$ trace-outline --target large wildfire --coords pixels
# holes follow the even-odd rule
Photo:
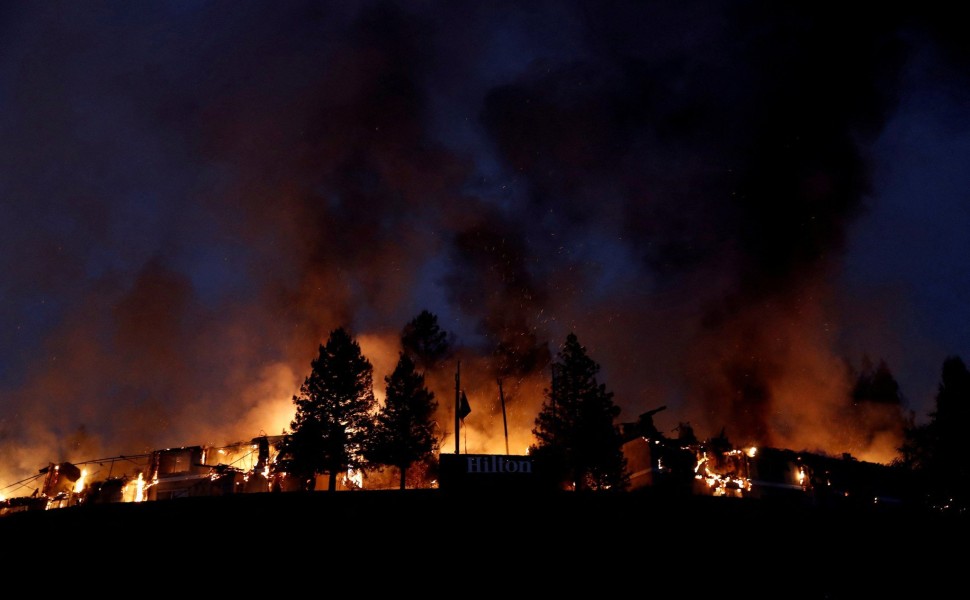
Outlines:
[[[856,460],[776,449],[733,448],[723,436],[699,441],[688,424],[681,423],[679,437],[668,437],[654,427],[652,416],[666,406],[642,414],[636,423],[625,423],[619,427],[629,479],[628,491],[651,487],[659,491],[739,498],[780,498],[809,505],[886,503],[910,505],[916,497],[901,469]],[[196,446],[160,449],[143,455],[102,458],[76,463],[51,463],[36,475],[17,483],[15,491],[33,487],[33,493],[0,498],[0,516],[26,511],[47,510],[90,504],[153,502],[192,497],[304,491],[304,482],[286,471],[282,443],[285,436],[262,436],[222,447]],[[541,463],[520,455],[510,455],[508,444],[506,453],[456,453],[448,457],[447,468],[443,451],[438,476],[426,477],[413,488],[437,488],[447,479],[449,489],[544,491],[576,489],[571,484],[546,478]],[[382,470],[348,470],[337,478],[337,490],[396,489],[398,478],[386,479]],[[467,464],[463,477],[456,479],[456,465]],[[317,486],[329,478],[317,474]]]
[[[908,405],[851,398],[863,355],[888,351],[871,338],[846,344],[843,334],[860,315],[838,282],[849,229],[871,197],[865,148],[891,119],[906,53],[894,24],[851,15],[798,14],[813,26],[790,31],[724,5],[707,25],[713,43],[730,40],[729,51],[713,52],[697,38],[669,33],[694,28],[696,15],[672,7],[664,28],[632,6],[596,15],[567,3],[555,13],[557,36],[533,36],[540,22],[516,9],[508,18],[486,5],[471,22],[424,4],[297,4],[285,8],[252,6],[228,18],[214,5],[179,15],[163,40],[149,18],[92,45],[84,43],[101,16],[74,5],[12,13],[4,39],[25,72],[8,96],[16,123],[5,121],[0,163],[19,165],[0,186],[14,223],[4,240],[4,292],[17,297],[2,309],[9,336],[0,381],[0,486],[33,478],[44,465],[77,464],[86,470],[71,485],[91,481],[93,457],[138,456],[191,443],[215,449],[289,430],[296,395],[319,346],[336,327],[348,327],[373,365],[377,399],[399,355],[401,327],[425,308],[454,339],[455,358],[425,376],[437,399],[441,450],[454,452],[455,367],[472,408],[457,442],[462,453],[526,453],[559,345],[573,331],[602,369],[598,375],[628,420],[659,404],[669,405],[657,424],[666,434],[685,421],[704,437],[724,430],[737,448],[785,447],[888,464],[896,455]],[[700,457],[695,472],[722,490],[745,489],[745,476]],[[152,482],[132,477],[119,494],[136,500]],[[46,44],[54,38],[76,40],[87,49]],[[825,90],[835,89],[853,102],[836,102]],[[871,298],[872,314],[890,297]],[[7,498],[30,490],[0,489]]]

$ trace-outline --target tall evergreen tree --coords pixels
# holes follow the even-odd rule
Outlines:
[[[537,441],[529,450],[542,466],[562,483],[575,486],[575,490],[625,490],[629,482],[620,433],[614,422],[620,411],[613,401],[613,393],[596,381],[600,366],[590,358],[574,333],[569,333],[552,366],[553,372],[551,387],[546,390],[546,399],[535,421],[533,432]]]
[[[903,397],[899,384],[892,373],[886,361],[882,359],[874,367],[869,357],[864,356],[861,370],[858,374],[850,395],[851,405],[850,409],[846,414],[846,425],[851,425],[857,443],[868,447],[878,439],[887,437],[898,440],[904,435],[906,424],[906,416],[903,410]]]
[[[406,324],[401,333],[401,341],[404,352],[408,355],[417,367],[422,370],[433,370],[451,355],[451,340],[449,334],[439,326],[437,315],[427,310],[422,310],[416,317]]]
[[[935,409],[930,414],[930,421],[920,425],[913,424],[907,429],[903,445],[900,449],[903,456],[902,462],[916,474],[927,493],[931,504],[961,512],[970,511],[970,467],[964,457],[970,424],[970,371],[959,356],[950,356],[945,359],[942,368],[941,380],[937,392]]]
[[[395,369],[391,375],[385,377],[386,389],[386,400],[376,416],[375,428],[366,452],[369,463],[397,467],[400,477],[400,489],[406,489],[408,469],[414,464],[430,461],[439,447],[439,441],[435,435],[435,424],[433,417],[437,407],[434,393],[425,387],[423,374],[417,371],[414,362],[408,354],[402,351]]]
[[[287,457],[284,467],[305,479],[304,489],[313,490],[316,473],[329,473],[328,490],[335,490],[338,473],[363,467],[363,449],[373,427],[373,411],[376,406],[372,383],[372,365],[363,355],[357,341],[342,327],[332,331],[325,345],[320,345],[318,357],[311,362],[311,371],[301,386],[300,394],[293,397],[296,413],[291,425],[291,432],[284,440],[281,455]]]
[[[872,367],[871,361],[866,356],[863,361],[863,368],[857,379],[852,391],[852,399],[854,404],[867,403],[886,405],[900,405],[902,401],[899,385],[888,366],[885,360],[880,360],[876,367]]]

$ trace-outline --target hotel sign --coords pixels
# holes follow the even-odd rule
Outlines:
[[[457,454],[441,454],[439,458],[440,470],[440,484],[442,488],[465,488],[470,487],[479,488],[530,487],[536,485],[536,475],[533,457],[526,455]]]

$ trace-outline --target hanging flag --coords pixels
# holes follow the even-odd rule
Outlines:
[[[471,409],[464,391],[462,391],[461,394],[459,412],[459,417],[462,421],[471,411]]]

